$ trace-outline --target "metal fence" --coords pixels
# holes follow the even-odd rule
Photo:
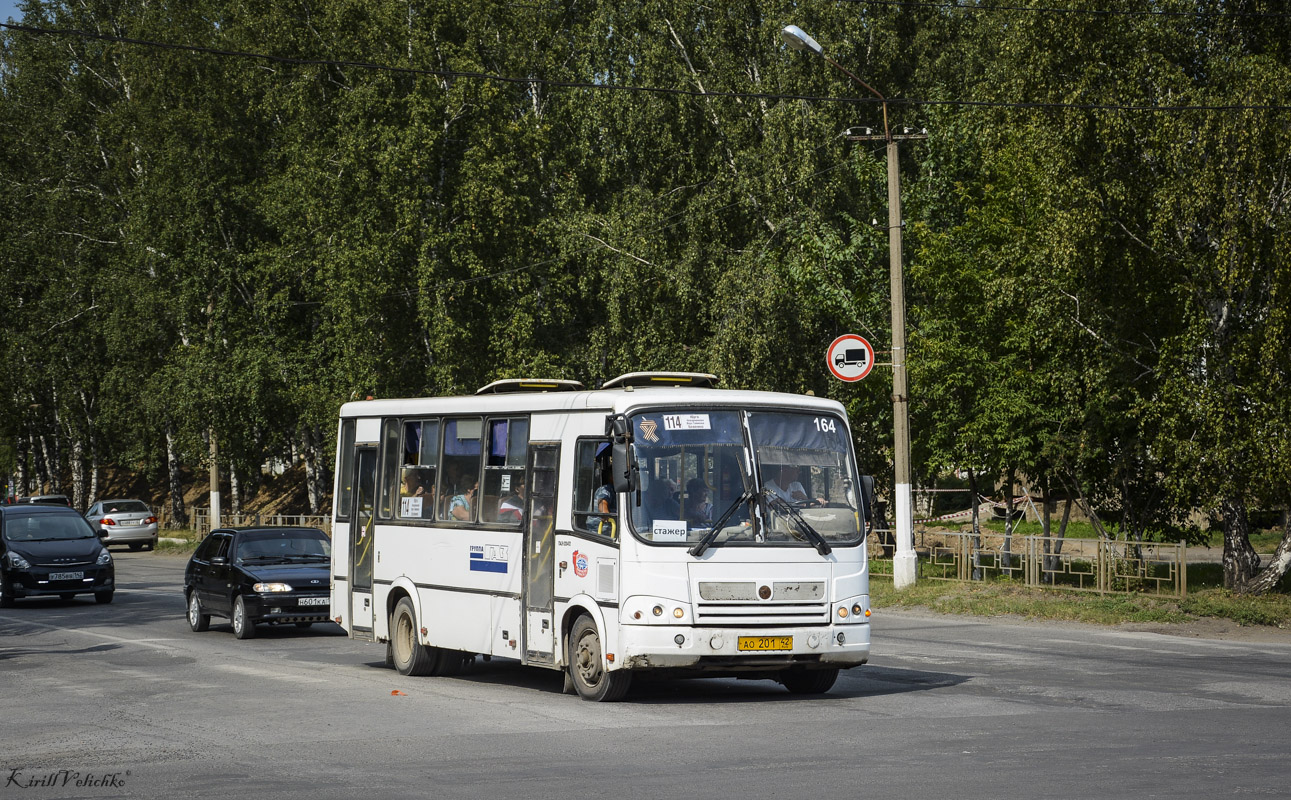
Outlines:
[[[1184,542],[1162,543],[1111,541],[1102,539],[1075,539],[1039,536],[1012,536],[1008,552],[1003,548],[1003,536],[945,532],[924,538],[923,547],[917,548],[919,577],[924,579],[958,581],[1006,579],[1031,587],[1093,592],[1104,594],[1141,592],[1180,598],[1187,596],[1187,554]],[[891,561],[877,554],[870,562],[871,575],[892,575]]]
[[[257,514],[221,514],[219,522],[221,527],[270,526],[298,526],[319,528],[331,536],[331,521],[329,516],[321,515],[303,515]],[[206,534],[211,530],[209,509],[193,509],[191,518],[193,527],[199,534]]]

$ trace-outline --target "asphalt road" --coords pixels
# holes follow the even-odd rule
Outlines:
[[[595,705],[561,693],[560,675],[496,659],[459,678],[405,678],[383,667],[384,648],[352,642],[333,626],[264,628],[255,640],[237,641],[222,620],[202,635],[190,632],[183,617],[182,558],[118,552],[116,603],[98,607],[91,599],[27,601],[0,613],[0,798],[216,797],[307,798],[562,798],[594,796],[620,798],[1045,798],[1291,796],[1291,644],[1218,641],[1074,626],[1007,624],[973,619],[878,613],[872,663],[844,674],[828,696],[792,697],[775,683],[713,679],[636,684],[625,703]]]

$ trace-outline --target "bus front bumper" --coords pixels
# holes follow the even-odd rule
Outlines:
[[[621,629],[619,669],[691,669],[710,672],[776,670],[794,666],[828,668],[847,668],[864,664],[870,653],[870,627],[868,623],[846,625],[772,628],[757,630],[654,625],[623,625]]]

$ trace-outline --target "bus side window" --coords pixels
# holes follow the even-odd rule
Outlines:
[[[526,480],[526,465],[528,450],[528,418],[492,419],[488,420],[488,444],[479,504],[481,520],[485,522],[518,525],[523,520]]]
[[[387,419],[382,423],[382,456],[379,476],[380,500],[378,517],[382,519],[392,519],[397,502],[399,483],[400,443],[400,426],[397,420]]]
[[[479,488],[482,462],[481,441],[483,430],[483,419],[477,418],[446,419],[443,424],[443,437],[439,519],[448,522],[473,522],[478,519],[480,501]]]
[[[619,534],[617,508],[617,498],[610,484],[609,451],[609,441],[604,439],[579,439],[575,452],[575,480],[573,504],[573,524],[575,528],[610,539],[617,539]]]
[[[439,433],[437,420],[418,421],[405,421],[402,454],[403,463],[400,479],[399,517],[406,519],[430,519],[434,517],[439,496],[437,480]]]
[[[345,521],[349,519],[353,494],[353,476],[355,435],[355,420],[346,418],[340,425],[340,444],[336,468],[338,473],[337,486],[337,498],[335,504],[335,516],[338,521]]]

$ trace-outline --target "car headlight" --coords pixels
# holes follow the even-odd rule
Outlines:
[[[30,569],[31,565],[27,560],[17,553],[12,551],[7,554],[10,566],[16,569]]]
[[[97,565],[102,566],[106,566],[112,562],[112,558],[109,552],[106,548],[103,548],[97,559]]]
[[[253,589],[257,592],[263,593],[282,592],[287,592],[292,591],[292,587],[288,584],[277,582],[266,583],[262,582],[254,584]]]

